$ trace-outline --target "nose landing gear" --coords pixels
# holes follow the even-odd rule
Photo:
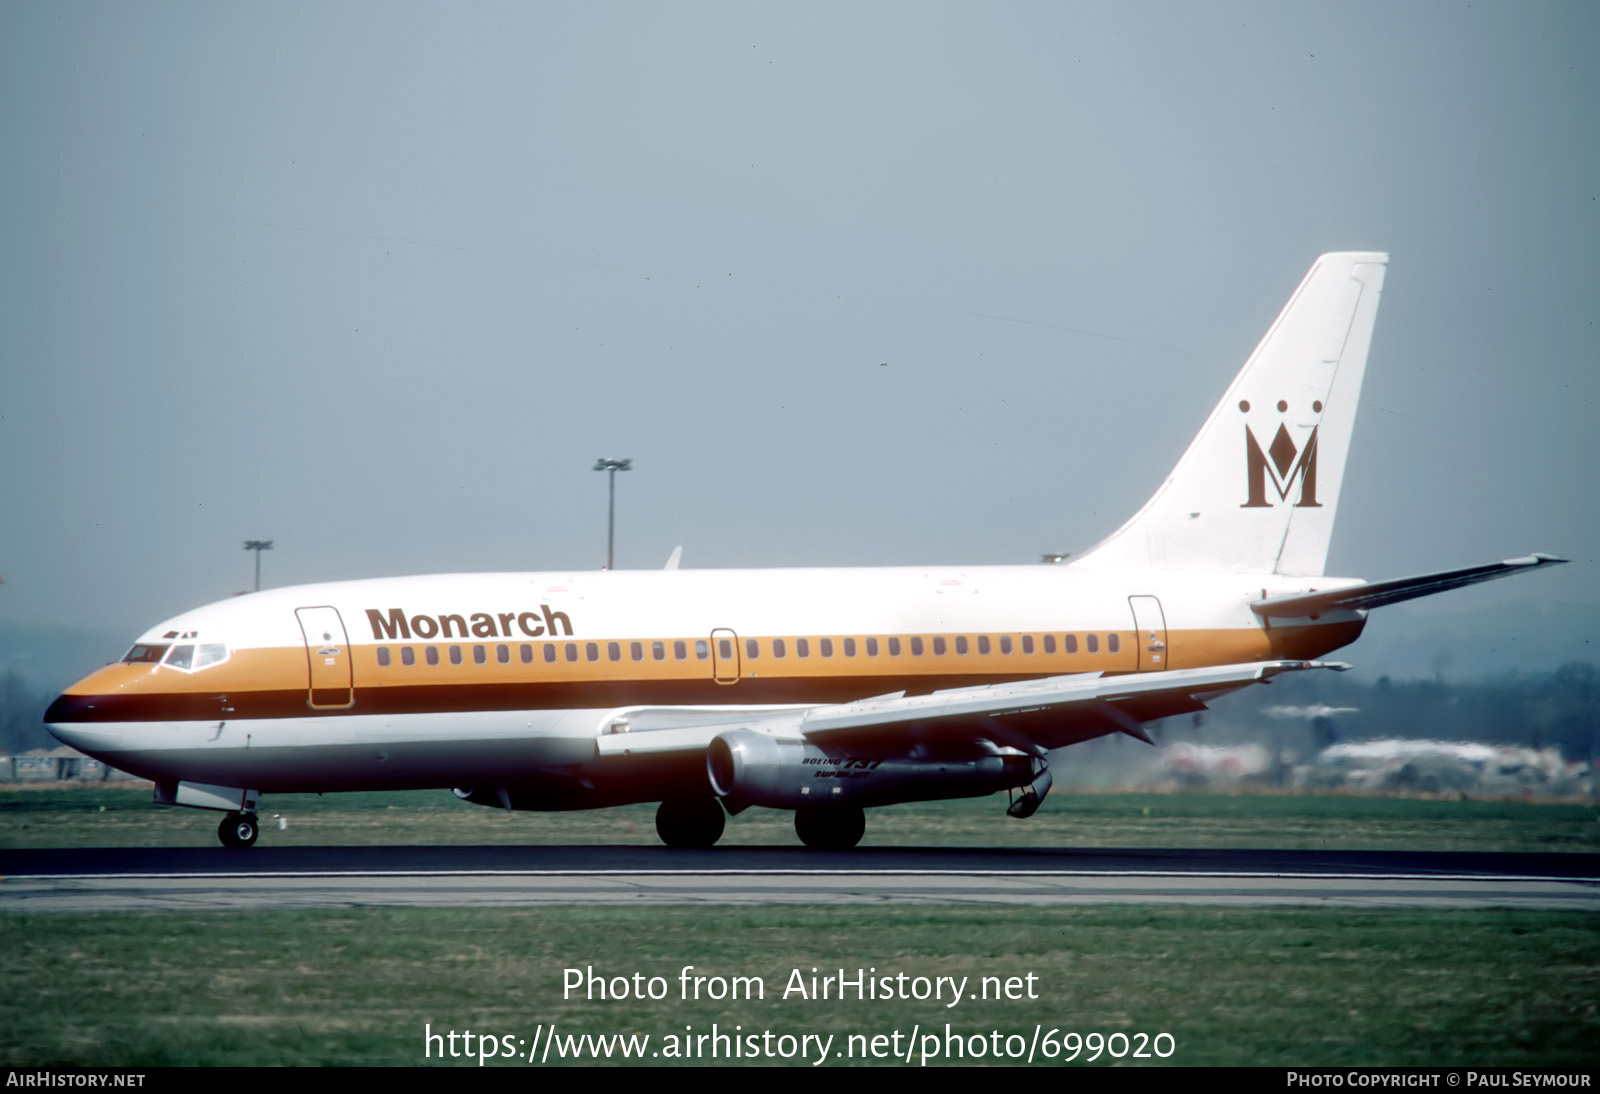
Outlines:
[[[256,842],[259,832],[259,822],[256,813],[229,812],[225,815],[218,828],[218,835],[223,846],[231,848],[242,848],[251,846]]]

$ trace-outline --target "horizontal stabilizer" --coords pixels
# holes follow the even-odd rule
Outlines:
[[[1259,615],[1269,617],[1313,618],[1335,611],[1366,610],[1507,576],[1516,573],[1563,563],[1567,560],[1543,553],[1486,565],[1354,586],[1336,590],[1269,598],[1253,602],[1251,607]]]

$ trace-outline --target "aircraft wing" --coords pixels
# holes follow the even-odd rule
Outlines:
[[[890,695],[841,704],[806,707],[705,708],[703,715],[683,708],[633,708],[612,715],[609,725],[625,719],[629,731],[602,733],[596,740],[601,757],[704,750],[718,734],[744,728],[776,737],[808,740],[818,745],[857,744],[870,740],[957,744],[985,738],[1035,753],[1118,731],[1148,741],[1140,726],[1144,721],[1204,709],[1208,700],[1286,672],[1315,668],[1345,669],[1341,662],[1269,661],[1229,666],[1128,675],[1080,674],[935,692],[920,696]]]
[[[1334,590],[1269,598],[1253,602],[1250,607],[1259,615],[1268,617],[1315,618],[1338,610],[1365,610],[1433,594],[1538,568],[1560,564],[1568,561],[1542,552],[1527,556],[1480,566],[1365,584]]]

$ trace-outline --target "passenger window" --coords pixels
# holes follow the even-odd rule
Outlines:
[[[1108,652],[1115,653],[1119,652],[1120,648],[1120,637],[1115,632],[1107,635],[1106,643]]]
[[[390,650],[386,647],[377,647],[377,662],[379,666],[386,667],[390,665]]]
[[[579,653],[577,643],[566,643],[565,648],[566,660],[570,663],[576,663],[579,659]]]
[[[831,638],[823,638],[819,640],[819,651],[822,657],[831,658],[834,654],[834,645]]]
[[[487,652],[485,646],[476,643],[473,647],[473,658],[475,664],[485,664],[487,660]]]
[[[685,641],[679,640],[674,642],[673,646],[675,659],[681,661],[687,659],[687,647]]]
[[[1007,635],[999,638],[1000,653],[1008,655],[1013,652],[1013,644],[1011,636]]]
[[[701,660],[709,659],[709,642],[703,638],[695,641],[695,651],[696,659]]]
[[[845,638],[843,641],[843,652],[846,657],[854,657],[857,655],[856,642],[853,638]]]
[[[901,656],[901,643],[899,637],[890,637],[887,641],[888,654],[891,656]]]
[[[722,660],[727,661],[733,659],[733,645],[731,640],[727,639],[718,639],[719,656]]]
[[[497,661],[501,664],[510,664],[510,650],[508,644],[498,644],[496,648]]]
[[[521,644],[519,649],[520,659],[523,664],[531,664],[534,659],[534,654],[532,644]]]
[[[413,647],[401,647],[401,661],[404,666],[412,666],[415,662],[415,657]]]
[[[865,641],[866,652],[868,656],[875,657],[879,655],[879,643],[877,638],[873,637],[869,637]]]
[[[1078,651],[1078,641],[1076,636],[1072,634],[1068,634],[1064,636],[1063,643],[1064,652],[1075,655]]]
[[[640,662],[644,660],[644,651],[642,643],[635,641],[630,644],[630,655],[632,660],[636,662]]]
[[[428,665],[435,666],[439,664],[439,656],[437,647],[431,646],[425,647],[425,659]]]
[[[910,651],[913,656],[921,656],[924,652],[924,645],[922,637],[912,637],[910,640]]]
[[[1094,634],[1088,634],[1086,637],[1086,646],[1087,652],[1092,654],[1098,652],[1098,637]]]
[[[942,655],[946,653],[946,640],[942,637],[935,637],[932,641],[932,646],[934,654],[938,655]]]
[[[661,641],[653,641],[651,646],[652,652],[652,656],[655,661],[664,661],[666,656],[664,643]]]
[[[453,665],[461,665],[463,660],[461,648],[457,645],[451,645],[449,648],[449,656],[450,660]]]
[[[591,642],[585,644],[585,653],[586,657],[589,662],[597,662],[599,659],[599,648],[597,643]]]
[[[772,641],[772,649],[774,658],[784,658],[786,655],[786,647],[785,640],[781,638],[774,638]]]
[[[969,651],[969,644],[966,636],[958,636],[955,640],[955,649],[958,654],[966,655]],[[980,638],[980,642],[985,641]]]
[[[1056,643],[1054,635],[1045,635],[1043,638],[1043,651],[1047,654],[1053,654],[1056,650]]]
[[[1021,640],[1022,652],[1030,655],[1034,653],[1035,645],[1034,640],[1032,635],[1024,635]]]
[[[555,644],[546,642],[543,646],[543,656],[546,663],[554,663],[557,659],[557,649]]]
[[[607,642],[607,655],[610,661],[617,662],[621,660],[621,648],[619,643],[615,642]]]
[[[800,638],[795,640],[795,646],[797,657],[804,658],[809,657],[810,650],[808,640],[804,638]]]
[[[991,649],[991,643],[988,636],[979,636],[977,640],[977,647],[979,655],[985,655],[990,653]]]
[[[189,670],[193,664],[194,646],[186,644],[174,646],[168,654],[164,662],[167,666],[185,670]]]
[[[759,658],[759,644],[757,640],[753,639],[746,639],[746,656],[751,660]]]

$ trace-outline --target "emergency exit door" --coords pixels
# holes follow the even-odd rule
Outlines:
[[[713,676],[716,683],[727,685],[735,684],[739,681],[741,673],[741,661],[738,636],[733,630],[726,628],[714,628],[710,635],[713,666]]]

